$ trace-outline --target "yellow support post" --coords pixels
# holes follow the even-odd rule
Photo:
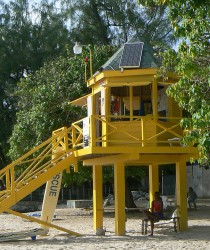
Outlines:
[[[157,79],[154,79],[153,83],[152,84],[152,101],[153,99],[152,104],[153,115],[154,119],[157,119],[158,113],[158,106],[157,101],[158,101],[157,86]]]
[[[93,165],[93,207],[94,225],[94,229],[96,232],[102,229],[103,229],[103,201],[102,182],[102,166],[100,165]]]
[[[176,163],[176,193],[177,205],[179,206],[180,214],[180,229],[181,231],[186,230],[188,226],[187,215],[187,197],[186,178],[186,163],[183,161],[181,161]]]
[[[115,203],[115,234],[119,236],[125,235],[125,223],[126,219],[125,212],[125,172],[124,163],[122,162],[118,162],[114,164],[114,183]]]
[[[93,147],[96,145],[96,120],[95,116],[91,115],[90,118],[90,146]]]
[[[142,141],[142,147],[146,146],[145,145],[145,121],[143,117],[141,119],[141,133],[142,139],[141,137]]]
[[[150,202],[150,206],[151,208],[151,204],[154,198],[154,193],[157,191],[159,191],[159,171],[158,164],[152,164],[150,165],[149,166],[149,190]]]
[[[101,91],[101,111],[102,119],[106,121],[104,122],[102,122],[102,132],[103,140],[102,145],[103,147],[107,147],[108,145],[108,141],[107,143],[108,137],[107,139],[108,130],[107,123],[109,118],[105,116],[108,114],[110,114],[110,88],[103,87]]]
[[[129,97],[130,106],[129,104],[130,108],[130,121],[134,120],[133,119],[133,87],[131,86],[129,86],[129,91],[130,99]]]

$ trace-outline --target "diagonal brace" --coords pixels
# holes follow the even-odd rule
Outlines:
[[[7,209],[4,211],[17,216],[28,220],[31,221],[36,222],[36,223],[44,225],[49,227],[54,228],[67,233],[71,235],[78,236],[82,236],[81,234],[77,233],[62,227],[58,226],[54,224],[43,221],[36,218],[32,217],[26,215],[15,211],[10,209]]]

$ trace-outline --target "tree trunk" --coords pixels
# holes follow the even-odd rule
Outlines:
[[[2,147],[0,144],[0,169],[4,168],[6,165],[6,158],[2,149]]]
[[[133,200],[133,198],[130,187],[128,178],[127,177],[125,184],[125,206],[128,208],[136,208],[136,206]]]

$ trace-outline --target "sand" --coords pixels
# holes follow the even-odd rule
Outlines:
[[[57,207],[56,214],[56,218],[52,223],[82,234],[82,237],[71,236],[55,229],[50,229],[48,236],[38,236],[36,240],[32,240],[29,238],[12,242],[0,242],[0,249],[14,249],[41,250],[48,249],[52,250],[75,249],[81,250],[86,249],[149,249],[186,249],[184,250],[192,249],[201,250],[210,249],[210,199],[203,199],[198,201],[198,207],[197,211],[193,210],[188,211],[188,230],[181,232],[175,233],[172,228],[156,228],[153,236],[141,235],[141,220],[144,215],[140,212],[130,212],[127,214],[126,231],[126,236],[115,236],[114,221],[114,213],[111,209],[104,213],[104,228],[106,229],[105,236],[97,236],[93,228],[93,215],[91,210],[67,208],[64,204]],[[12,232],[31,229],[39,227],[39,225],[33,222],[26,221],[26,220],[9,214],[0,214],[0,227],[1,233],[8,232]]]

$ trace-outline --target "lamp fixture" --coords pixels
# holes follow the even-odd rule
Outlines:
[[[80,43],[76,42],[73,48],[74,54],[81,54],[82,52],[82,47],[87,47],[89,51],[89,56],[90,58],[89,57],[90,67],[90,74],[91,78],[93,76],[92,63],[92,52],[89,45],[81,45]],[[85,58],[85,81],[86,79],[86,63],[89,61],[87,60],[89,59]]]
[[[74,54],[81,54],[82,52],[82,45],[81,47],[80,43],[76,42],[74,47],[73,48]]]

